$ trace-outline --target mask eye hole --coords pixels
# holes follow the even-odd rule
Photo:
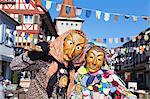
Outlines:
[[[101,59],[97,59],[100,61],[101,61]]]
[[[90,58],[93,58],[93,56],[90,56]]]
[[[69,45],[73,45],[73,43],[70,39],[69,41],[67,41],[68,46]]]
[[[78,50],[81,50],[82,48],[82,47],[78,45],[79,46],[76,46],[77,51]]]

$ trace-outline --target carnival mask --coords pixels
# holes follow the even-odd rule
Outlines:
[[[86,39],[84,37],[77,33],[73,33],[69,34],[66,38],[65,37],[64,44],[63,48],[64,54],[63,58],[64,56],[64,60],[69,61],[73,59],[82,53],[82,51],[85,45]]]
[[[105,55],[103,49],[102,49],[98,47],[94,47],[90,49],[87,54],[86,61],[86,67],[88,71],[94,73],[92,72],[96,72],[100,69],[104,62],[104,59]]]

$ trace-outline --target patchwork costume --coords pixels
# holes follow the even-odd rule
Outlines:
[[[72,99],[130,99],[135,99],[135,97],[130,91],[129,92],[125,86],[124,82],[115,74],[114,70],[111,70],[106,59],[105,60],[106,56],[103,49],[98,47],[99,46],[93,46],[95,47],[91,47],[87,54],[85,65],[84,65],[78,69],[77,73],[75,75],[75,79],[74,83],[75,83],[71,96]]]

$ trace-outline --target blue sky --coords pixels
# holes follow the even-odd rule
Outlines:
[[[83,10],[83,13],[79,17],[85,20],[85,21],[83,24],[83,30],[87,35],[90,41],[91,40],[94,38],[98,38],[98,37],[107,39],[107,43],[106,43],[109,48],[112,47],[114,47],[122,45],[124,43],[120,43],[116,44],[114,41],[112,44],[108,43],[108,38],[123,37],[134,36],[138,34],[142,31],[143,31],[149,27],[150,27],[150,24],[148,27],[148,22],[143,19],[139,18],[137,22],[133,22],[132,19],[132,18],[125,20],[124,17],[120,16],[118,22],[115,22],[113,16],[112,14],[110,21],[105,22],[102,15],[100,20],[97,20],[95,16],[95,12],[92,12],[92,14],[90,18],[86,18],[85,15],[85,10]],[[150,0],[73,0],[74,5],[78,7],[99,10],[112,13],[116,13],[140,16],[150,16]],[[54,3],[49,11],[52,18],[54,20],[55,17],[57,17],[59,12],[56,11],[56,6]],[[52,0],[55,2],[62,3],[62,0]]]

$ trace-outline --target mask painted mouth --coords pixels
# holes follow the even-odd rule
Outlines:
[[[72,59],[72,56],[67,54],[68,59]]]
[[[92,69],[96,69],[96,65],[92,65],[91,68]]]

